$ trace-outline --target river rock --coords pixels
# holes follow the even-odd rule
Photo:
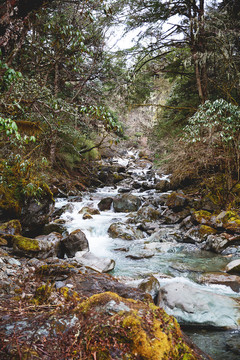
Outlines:
[[[82,219],[85,220],[93,219],[92,215],[91,215],[87,213],[85,213],[84,215],[83,213]]]
[[[13,253],[21,256],[29,258],[34,257],[41,259],[45,259],[52,256],[57,256],[59,249],[62,236],[61,234],[54,232],[48,235],[42,235],[35,238],[34,239],[21,236],[22,235],[13,235],[11,241],[12,241]]]
[[[96,215],[100,214],[99,210],[97,209],[86,206],[84,207],[77,213],[82,214]]]
[[[106,258],[102,258],[95,256],[93,253],[89,252],[88,252],[83,255],[79,257],[77,253],[76,256],[76,260],[77,260],[79,264],[92,268],[97,271],[105,273],[106,272],[108,272],[114,269],[115,265],[115,261],[111,259]]]
[[[114,211],[117,212],[130,212],[137,211],[141,205],[141,201],[140,198],[134,195],[128,194],[124,194],[121,196],[116,196],[118,197],[114,198],[113,203]]]
[[[66,229],[63,225],[63,224],[56,222],[51,222],[51,223],[44,225],[44,227],[42,233],[43,235],[47,235],[53,232],[57,232],[61,234],[63,234],[66,230]]]
[[[127,256],[126,254],[126,258],[130,258],[134,260],[148,259],[153,257],[155,254],[155,252],[149,249],[137,249],[139,250],[131,251]]]
[[[165,285],[162,285],[159,294],[158,305],[163,307],[167,313],[176,317],[181,324],[196,326],[202,325],[207,327],[211,326],[219,328],[225,328],[234,329],[238,328],[240,319],[239,305],[236,299],[223,295],[213,293],[203,289],[190,283],[175,280]]]
[[[59,251],[60,253],[60,258],[64,258],[65,255],[70,258],[74,257],[77,251],[89,251],[89,244],[85,234],[79,229],[77,229],[61,240],[61,247]]]
[[[66,204],[60,208],[55,208],[52,214],[51,219],[57,219],[65,212],[73,213],[72,212],[74,211],[74,205],[72,203],[68,203]]]
[[[167,206],[172,209],[176,212],[180,211],[185,207],[186,207],[188,203],[188,198],[183,194],[174,192],[169,195],[167,200],[166,203]]]
[[[233,274],[240,275],[240,259],[238,259],[231,261],[228,265],[227,263],[226,269],[225,267],[226,272]]]
[[[240,242],[240,237],[238,236],[236,237],[226,233],[220,233],[222,234],[213,235],[209,235],[207,238],[206,242],[203,247],[203,249],[213,251],[217,253],[221,253],[222,251],[228,247]]]
[[[108,234],[113,238],[120,238],[126,240],[134,240],[143,238],[144,236],[142,231],[137,229],[135,226],[128,224],[120,222],[111,224],[108,230]]]
[[[98,203],[98,207],[100,211],[110,210],[111,209],[112,201],[113,203],[113,198],[109,197],[103,199]]]
[[[135,223],[143,221],[146,222],[150,222],[158,220],[161,218],[161,212],[158,208],[157,210],[153,205],[147,205],[149,206],[144,206],[137,211],[136,215],[131,216],[134,220]]]
[[[181,239],[181,234],[177,229],[166,227],[163,226],[157,231],[149,237],[148,236],[147,241],[148,243],[155,242],[169,242],[176,243],[176,241],[180,241]]]
[[[174,224],[181,223],[185,218],[189,216],[190,211],[186,208],[178,211],[177,212],[172,209],[168,208],[163,212],[162,213],[161,222],[167,224]]]
[[[160,289],[160,284],[158,280],[152,275],[142,281],[141,282],[138,286],[138,288],[142,290],[151,295],[152,299],[155,300],[156,300]]]
[[[240,276],[232,275],[220,272],[217,272],[213,273],[208,273],[200,275],[199,279],[197,280],[201,283],[212,284],[219,284],[227,286],[229,286],[233,291],[238,292],[240,291]]]

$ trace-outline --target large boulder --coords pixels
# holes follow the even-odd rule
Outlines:
[[[133,240],[140,239],[144,237],[144,235],[142,231],[137,229],[136,226],[131,225],[129,224],[119,222],[117,223],[112,223],[108,229],[108,234],[113,238],[120,238],[126,240]]]
[[[180,323],[194,326],[205,326],[207,327],[212,326],[218,328],[222,328],[237,329],[240,320],[239,305],[236,299],[224,295],[216,294],[190,283],[175,280],[170,282],[165,285],[162,285],[159,294],[158,305],[164,308],[167,313],[176,317]]]
[[[79,251],[89,251],[89,244],[85,234],[79,229],[77,229],[61,240],[61,244],[60,253],[59,255],[62,259],[65,255],[70,258],[75,256],[75,254]]]
[[[11,240],[13,249],[13,253],[19,256],[25,257],[29,258],[34,257],[41,259],[45,259],[49,257],[56,256],[58,255],[61,239],[62,241],[62,235],[58,233],[54,232],[47,235],[42,235],[35,238],[34,239],[21,236],[22,235],[13,235]]]
[[[140,198],[134,195],[128,194],[124,194],[121,196],[117,196],[119,197],[114,198],[113,203],[113,207],[115,212],[130,212],[137,211],[141,205],[141,201]]]
[[[127,359],[138,360],[142,359],[161,360],[167,359],[178,360],[191,360],[210,359],[195,351],[187,341],[175,319],[169,316],[161,309],[153,304],[149,305],[142,302],[123,298],[112,292],[106,292],[92,296],[86,299],[75,299],[66,288],[57,292],[56,297],[61,302],[62,306],[46,306],[45,311],[33,312],[22,312],[16,305],[16,311],[12,312],[5,316],[0,326],[1,337],[0,342],[3,358],[15,357],[21,354],[22,358],[32,359],[45,357],[49,359],[58,359],[67,358],[86,359]],[[36,290],[35,302],[40,298],[43,304],[51,298],[51,290],[45,285]],[[24,339],[24,347],[19,347],[19,339]]]

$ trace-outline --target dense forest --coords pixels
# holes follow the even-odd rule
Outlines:
[[[235,0],[218,2],[194,1],[130,1],[68,1],[31,2],[27,1],[3,2],[1,6],[1,152],[1,205],[8,208],[11,201],[5,197],[11,196],[6,188],[18,189],[21,193],[13,195],[19,199],[31,195],[37,196],[42,190],[38,176],[40,169],[49,174],[53,168],[64,172],[81,167],[84,159],[93,159],[99,156],[97,149],[109,141],[108,132],[114,133],[114,141],[124,136],[121,115],[130,107],[154,105],[156,112],[157,123],[153,131],[160,144],[164,138],[164,147],[170,154],[167,158],[161,155],[164,149],[160,146],[154,155],[175,169],[176,177],[181,181],[206,173],[210,176],[219,172],[224,202],[239,180],[239,40],[239,4]],[[119,27],[124,34],[132,30],[139,30],[132,47],[121,51],[109,50],[108,35]],[[150,104],[151,94],[161,92],[161,79],[167,79],[169,86],[169,95],[165,103]],[[182,149],[181,160],[172,147],[173,138]],[[10,211],[20,209],[19,200]],[[10,173],[18,178],[18,184],[11,178]],[[176,163],[182,165],[178,170]]]

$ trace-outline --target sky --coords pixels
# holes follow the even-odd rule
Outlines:
[[[111,50],[112,51],[123,50],[129,48],[134,45],[134,39],[138,34],[140,30],[141,29],[136,29],[129,32],[124,36],[124,25],[123,27],[122,25],[117,27],[111,28],[109,34],[108,33],[109,38],[107,42],[108,46]],[[179,22],[180,21],[180,17],[178,16],[174,16],[170,18],[168,22],[164,24],[163,29],[163,30],[167,30],[170,26],[170,24],[175,24]],[[211,5],[214,1],[217,4],[221,1],[219,0],[205,0],[205,6]],[[111,36],[110,32],[112,32]]]

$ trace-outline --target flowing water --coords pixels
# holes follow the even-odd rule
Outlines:
[[[151,241],[151,237],[146,235],[142,239],[129,241],[117,238],[113,239],[109,237],[107,230],[112,223],[121,221],[122,222],[126,221],[128,217],[128,213],[117,213],[112,209],[106,211],[102,211],[99,215],[93,215],[92,219],[83,220],[82,215],[78,212],[85,206],[96,208],[100,200],[107,197],[114,197],[118,195],[119,188],[110,186],[101,188],[85,194],[81,202],[70,199],[57,199],[55,206],[59,208],[65,205],[70,201],[73,207],[70,211],[66,210],[61,218],[65,220],[68,233],[76,229],[81,229],[85,234],[89,242],[90,251],[98,257],[104,257],[114,259],[116,264],[114,270],[110,273],[131,285],[135,286],[144,278],[152,274],[159,280],[161,286],[177,281],[186,286],[194,287],[196,291],[201,290],[205,290],[204,297],[212,294],[223,295],[229,297],[238,297],[240,296],[228,287],[220,285],[200,285],[197,281],[198,275],[202,273],[217,271],[222,268],[231,260],[227,257],[208,252],[199,250],[198,247],[192,244],[184,244],[171,241],[167,241],[167,237],[176,232],[176,226],[162,226],[162,231],[167,233],[166,242],[161,242]],[[240,360],[240,355],[230,350],[228,346],[233,340],[239,345],[240,332],[237,330],[222,331],[214,329],[194,327],[186,329],[186,332],[200,348],[211,356],[215,360]],[[148,169],[136,168],[130,164],[128,159],[119,159],[118,163],[124,166],[128,165],[132,176],[138,177],[139,181],[145,181]],[[128,254],[135,254],[146,250],[155,253],[151,258],[142,258],[137,261],[125,256]],[[157,196],[154,190],[148,190],[144,192],[138,192],[137,190],[132,193],[139,196],[145,200]],[[216,313],[221,312],[221,304],[213,304]],[[170,313],[174,315],[178,318],[178,313],[171,309]],[[199,316],[209,316],[202,312]]]

